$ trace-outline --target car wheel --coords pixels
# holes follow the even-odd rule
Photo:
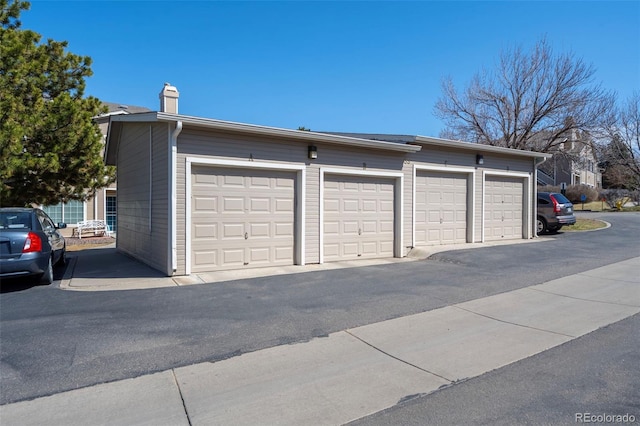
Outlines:
[[[537,217],[537,234],[540,235],[546,232],[547,230],[547,226],[546,222],[543,218],[539,217]]]
[[[44,273],[42,275],[40,279],[40,284],[47,285],[48,285],[52,284],[53,280],[53,266],[52,259],[53,258],[49,257],[48,263]]]
[[[62,252],[58,261],[56,265],[61,267],[65,265],[67,261],[66,256],[66,248],[65,246],[62,250]]]

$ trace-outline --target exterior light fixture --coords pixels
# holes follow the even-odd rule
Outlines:
[[[479,165],[483,165],[484,163],[484,159],[482,154],[477,154],[476,157],[476,164]]]
[[[309,146],[308,147],[308,158],[311,159],[317,159],[318,154],[317,151],[317,147],[312,145],[311,145]]]

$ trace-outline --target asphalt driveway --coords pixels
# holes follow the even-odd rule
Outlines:
[[[262,349],[299,342],[347,329],[423,312],[540,283],[639,256],[640,214],[593,214],[612,223],[612,227],[602,231],[583,233],[565,233],[541,238],[540,242],[438,253],[425,260],[227,281],[210,284],[178,286],[121,291],[65,292],[55,286],[30,288],[0,295],[0,330],[2,334],[0,379],[3,383],[0,404],[27,399],[114,380],[124,379],[207,361],[215,361]]]

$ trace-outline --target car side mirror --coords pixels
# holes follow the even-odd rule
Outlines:
[[[67,224],[63,222],[61,222],[57,224],[56,229],[63,229],[67,228]]]

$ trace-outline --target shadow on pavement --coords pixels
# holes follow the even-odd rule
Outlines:
[[[160,272],[118,251],[113,247],[97,248],[74,251],[68,254],[69,259],[76,258],[75,267],[73,271],[73,279],[94,278],[165,278],[166,276]]]

